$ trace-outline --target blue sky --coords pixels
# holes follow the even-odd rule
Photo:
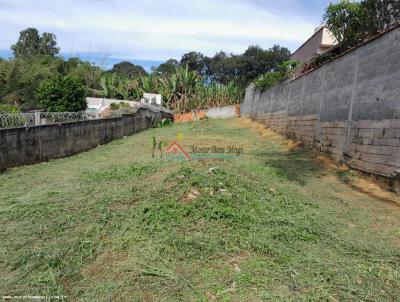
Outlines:
[[[321,18],[325,8],[331,0],[129,0],[0,0],[0,55],[5,56],[9,48],[18,38],[19,32],[26,27],[33,27],[56,34],[62,53],[70,55],[79,55],[103,64],[107,67],[114,62],[125,59],[140,62],[147,67],[170,58],[178,59],[185,53],[192,50],[199,51],[207,55],[212,55],[218,51],[223,50],[229,53],[241,53],[250,45],[259,45],[267,49],[274,44],[285,46],[293,51],[313,33],[314,28],[321,24]]]

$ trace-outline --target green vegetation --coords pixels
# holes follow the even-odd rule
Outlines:
[[[100,68],[93,66],[88,62],[84,62],[76,58],[73,58],[66,61],[59,57],[43,56],[38,56],[33,58],[20,58],[9,60],[0,61],[0,103],[14,105],[23,109],[41,109],[40,100],[37,93],[40,85],[49,80],[55,80],[60,77],[66,77],[71,78],[85,86],[89,94],[94,96],[96,92],[100,90],[100,79],[103,72]]]
[[[181,60],[170,59],[156,68],[149,74],[141,67],[126,61],[115,64],[111,70],[106,71],[91,63],[82,61],[78,58],[71,58],[67,60],[57,56],[59,49],[55,35],[50,33],[39,34],[38,30],[34,28],[29,28],[20,32],[19,40],[12,46],[14,58],[9,60],[0,60],[0,103],[13,105],[21,109],[29,110],[33,109],[82,108],[78,106],[65,104],[65,98],[51,101],[64,104],[60,106],[49,106],[47,100],[41,100],[42,93],[38,87],[50,85],[42,83],[57,83],[59,78],[68,78],[80,83],[85,86],[88,96],[113,98],[124,100],[140,100],[144,92],[162,94],[166,106],[178,112],[184,112],[212,106],[218,106],[238,103],[243,96],[245,87],[261,74],[275,69],[283,62],[289,58],[290,53],[288,49],[276,45],[270,49],[265,50],[258,46],[250,46],[245,53],[237,55],[220,52],[213,57],[207,57],[197,52],[190,52],[183,55]],[[60,93],[54,95],[60,98]]]
[[[0,295],[68,295],[67,301],[369,301],[396,301],[400,295],[399,208],[356,191],[338,179],[335,172],[316,163],[310,154],[301,150],[291,151],[277,139],[265,139],[237,120],[203,121],[149,130],[72,157],[10,170],[0,175],[0,271]],[[151,158],[153,136],[162,141],[163,149],[181,133],[185,138],[180,144],[189,151],[192,144],[244,147],[242,159],[213,162],[173,162]]]
[[[296,61],[284,61],[279,67],[279,71],[271,72],[269,72],[260,76],[254,83],[255,83],[255,87],[261,90],[265,90],[270,88],[278,83],[283,80],[287,78],[291,77],[296,69],[300,64],[300,62]]]
[[[280,72],[270,72],[260,76],[255,82],[256,89],[257,88],[261,90],[265,90],[269,88],[270,88],[284,79],[284,75]]]
[[[204,79],[195,71],[190,71],[188,67],[177,66],[173,74],[151,74],[132,79],[121,77],[116,74],[109,74],[102,77],[101,82],[102,90],[100,94],[105,97],[128,100],[139,101],[145,92],[162,94],[165,106],[177,112],[187,112],[191,110],[200,109],[213,106],[219,106],[239,103],[243,95],[243,90],[233,83],[229,83],[226,85],[218,84],[213,82],[208,84],[204,83]]]
[[[129,110],[130,108],[130,107],[129,103],[125,102],[122,102],[118,103],[111,103],[110,105],[110,109],[113,110]]]
[[[375,35],[379,32],[400,21],[400,2],[397,0],[366,0],[355,2],[348,0],[340,0],[335,4],[331,3],[325,11],[324,20],[330,30],[338,41],[342,52],[358,44]]]
[[[1,104],[0,102],[0,114],[8,114],[19,113],[20,111],[18,107],[12,105],[6,104]]]
[[[40,108],[44,109],[49,112],[69,112],[82,111],[87,108],[86,98],[86,90],[83,84],[74,78],[68,77],[59,77],[51,79],[42,82],[37,91],[37,98],[39,101]]]
[[[219,52],[212,57],[208,57],[198,52],[191,52],[184,54],[180,62],[181,66],[188,66],[189,70],[195,71],[200,75],[205,78],[207,82],[213,82],[226,85],[232,82],[236,85],[243,89],[262,74],[273,71],[285,61],[289,60],[290,52],[287,48],[276,45],[269,49],[264,49],[259,46],[249,46],[247,50],[242,54],[228,54],[222,51]]]
[[[45,32],[40,37],[38,30],[34,28],[28,28],[20,32],[20,36],[18,42],[11,47],[13,53],[16,58],[31,59],[38,56],[49,56],[53,57],[59,53],[59,49],[57,46],[56,38],[54,34],[49,33]]]
[[[143,76],[147,74],[143,67],[133,64],[132,63],[127,61],[123,61],[114,65],[112,69],[111,68],[110,73],[115,73],[121,76],[131,78],[135,78],[141,76]]]

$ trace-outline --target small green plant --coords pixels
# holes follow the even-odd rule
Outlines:
[[[163,144],[162,140],[159,140],[157,144],[157,140],[155,136],[154,135],[152,139],[153,143],[152,154],[152,158],[155,158],[155,151],[158,150],[160,154],[160,158],[162,158],[162,150]]]
[[[125,102],[121,102],[119,103],[111,103],[109,107],[112,110],[131,110],[131,108],[129,104],[130,103]]]
[[[111,110],[118,110],[119,109],[119,105],[116,103],[111,103],[109,107]]]
[[[337,171],[336,174],[340,181],[346,184],[350,184],[353,180],[355,176],[353,171],[349,170],[345,171]]]
[[[163,119],[157,123],[155,127],[157,128],[161,128],[166,127],[173,125],[173,121],[172,120],[167,118],[168,119]]]
[[[13,105],[7,104],[1,104],[0,102],[0,114],[13,114],[18,113],[20,112],[19,108]]]

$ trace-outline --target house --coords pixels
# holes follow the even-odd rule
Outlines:
[[[291,55],[290,59],[299,61],[304,62],[308,62],[312,60],[312,58],[319,54],[322,54],[337,44],[337,42],[333,35],[325,25],[321,25],[315,29],[314,34],[302,45]]]

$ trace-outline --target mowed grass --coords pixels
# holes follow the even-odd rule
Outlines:
[[[66,295],[65,301],[398,301],[400,296],[400,207],[360,193],[341,181],[340,174],[315,162],[312,154],[303,150],[291,151],[277,139],[265,138],[241,120],[203,121],[149,130],[72,157],[10,170],[0,175],[0,295]],[[182,145],[189,151],[191,145],[242,146],[244,151],[240,159],[220,161],[205,161],[177,162],[151,158],[152,136],[169,143],[178,135],[184,138]]]

